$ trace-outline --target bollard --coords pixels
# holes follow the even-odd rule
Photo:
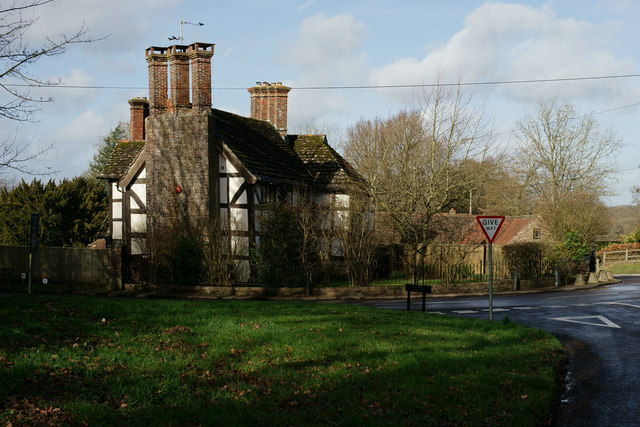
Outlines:
[[[514,268],[514,276],[513,274],[514,281],[513,286],[513,290],[516,291],[518,290],[518,270],[517,266],[515,267]]]
[[[605,271],[604,270],[600,270],[597,277],[599,282],[604,282],[608,281],[607,275]]]

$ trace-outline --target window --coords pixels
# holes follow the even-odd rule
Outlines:
[[[533,229],[533,239],[541,239],[541,229],[537,228]]]

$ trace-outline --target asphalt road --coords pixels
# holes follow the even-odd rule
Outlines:
[[[563,396],[555,422],[556,426],[640,426],[640,277],[626,277],[621,284],[588,289],[513,295],[494,295],[493,319],[500,322],[506,315],[512,321],[542,329],[554,334],[568,349],[570,356],[567,379],[567,390]],[[489,303],[487,295],[482,297],[427,298],[426,311],[446,315],[489,318]],[[406,300],[395,300],[360,302],[367,305],[385,309],[406,310]],[[412,310],[421,310],[420,296],[414,299],[412,293]]]

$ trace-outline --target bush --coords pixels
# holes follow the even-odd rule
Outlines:
[[[591,254],[591,250],[584,237],[578,232],[573,231],[565,234],[564,241],[553,248],[553,252],[556,259],[565,259],[575,261],[573,262],[578,262],[582,261]]]
[[[598,251],[598,255],[602,255],[602,252],[607,251],[607,252],[611,251],[615,251],[634,250],[640,249],[640,243],[634,242],[632,243],[615,243],[603,248]]]
[[[179,285],[196,285],[201,283],[201,279],[203,275],[203,263],[204,257],[202,239],[192,235],[181,234],[176,242],[175,249],[170,259],[173,282]]]
[[[629,235],[622,236],[622,239],[625,244],[639,244],[640,246],[640,225],[636,230],[628,234]],[[610,250],[614,250],[616,249],[612,249]]]
[[[269,286],[292,286],[304,284],[304,274],[301,268],[302,236],[300,227],[292,208],[282,203],[276,203],[263,210],[259,218],[261,232],[259,245],[253,255],[260,283]]]
[[[234,258],[238,254],[238,250],[231,247],[228,233],[216,223],[199,229],[186,232],[174,226],[166,226],[158,229],[144,241],[144,249],[147,255],[147,266],[138,266],[142,279],[150,283],[191,285],[204,284],[202,283],[231,286],[237,281],[238,269],[238,260]]]
[[[536,242],[523,242],[521,243],[516,243],[505,246],[502,251],[504,257],[510,271],[512,271],[517,268],[519,276],[528,278],[539,277],[544,274],[545,267],[544,258],[548,248],[546,245]]]

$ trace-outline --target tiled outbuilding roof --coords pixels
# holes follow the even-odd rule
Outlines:
[[[118,180],[123,176],[144,147],[145,142],[137,141],[132,142],[126,141],[121,141],[117,143],[112,152],[103,171],[99,176],[100,178],[112,180]]]
[[[437,231],[438,235],[437,239],[443,243],[457,243],[474,245],[481,244],[486,241],[484,234],[476,220],[476,216],[467,214],[437,214],[432,217],[434,227]],[[514,243],[514,239],[524,232],[528,226],[532,224],[539,217],[533,216],[507,216],[505,219],[493,243],[498,246]],[[528,236],[527,240],[533,238]]]
[[[347,161],[328,144],[325,135],[288,135],[288,139],[294,150],[308,169],[316,186],[322,188],[332,191],[346,191],[351,183],[358,181],[362,182],[363,178],[355,171]]]

